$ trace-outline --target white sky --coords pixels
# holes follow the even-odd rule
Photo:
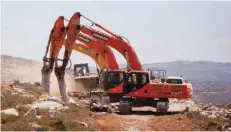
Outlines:
[[[1,2],[1,54],[5,54],[27,58],[41,61],[45,52],[46,45],[50,31],[54,23],[58,16],[62,15],[69,18],[77,11],[116,33],[126,37],[129,39],[139,58],[142,63],[163,62],[179,60],[190,60],[194,61],[201,60],[205,60],[221,62],[231,62],[231,2],[145,2],[125,2],[120,1],[116,2]],[[80,63],[87,62],[94,66],[96,64],[88,57],[76,52],[74,52],[71,58],[74,63]],[[124,64],[125,60],[118,52],[114,52],[119,63]]]

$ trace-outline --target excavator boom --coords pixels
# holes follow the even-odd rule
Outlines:
[[[112,36],[109,35],[102,32],[96,30],[92,28],[82,25],[81,26],[81,32],[88,35],[109,46],[113,48],[123,55],[125,59],[126,59],[128,64],[128,68],[134,70],[143,70],[143,68],[134,50],[127,42],[123,41],[123,39],[119,39],[118,37]]]
[[[96,62],[99,67],[99,68],[104,69],[108,68],[107,67],[107,63],[104,56],[103,56],[96,51],[94,50],[90,47],[86,45],[79,43],[75,43],[73,46],[73,48],[74,50],[90,57]],[[64,46],[66,45],[66,41],[65,39],[63,44]]]
[[[91,37],[86,35],[82,33],[79,33],[78,36],[77,40],[78,40],[86,45],[87,45],[92,49],[93,49],[98,52],[103,56],[105,57],[108,67],[104,69],[110,68],[108,69],[119,69],[119,66],[113,53],[111,49],[103,43],[100,42]]]

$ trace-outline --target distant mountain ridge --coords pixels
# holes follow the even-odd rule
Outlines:
[[[224,82],[231,83],[231,63],[227,62],[227,63],[216,62],[208,61],[173,61],[171,62],[157,63],[143,64],[144,69],[153,68],[158,68],[165,69],[167,72],[167,76],[182,76],[187,80],[194,80],[207,81]],[[7,55],[1,55],[1,62],[4,63],[6,59],[7,60],[13,59],[22,60],[26,63],[30,65],[35,64],[41,64],[42,62],[26,59],[19,57],[14,57]],[[94,72],[96,71],[95,67],[90,67],[91,71]],[[123,64],[119,66],[122,67],[127,66]],[[0,67],[5,68],[1,66],[5,65],[3,63]]]
[[[158,68],[165,69],[167,72],[167,76],[181,76],[181,75],[187,80],[193,80],[210,81],[227,82],[231,82],[231,63],[228,62],[224,63],[220,62],[204,61],[173,61],[171,62],[157,63],[143,64],[144,69],[153,68]],[[122,64],[121,67],[125,67],[126,65]]]
[[[167,75],[170,76],[180,76],[182,75],[185,80],[189,80],[192,83],[194,92],[193,97],[205,103],[224,104],[231,104],[231,63],[212,62],[210,61],[172,61],[174,62],[159,63],[145,64],[143,65],[145,69],[155,67],[155,68],[159,68],[166,69],[167,71]]]
[[[231,82],[231,63],[226,63],[203,61],[198,61],[194,62],[188,61],[173,61],[175,62],[160,63],[148,64],[144,64],[144,69],[154,67],[162,68],[167,70],[167,75],[172,76],[178,76],[182,75],[185,79],[192,80],[211,81],[227,82]]]

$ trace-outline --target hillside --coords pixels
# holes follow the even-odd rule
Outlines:
[[[35,61],[33,60],[29,60],[24,58],[8,56],[9,55],[1,55],[1,83],[8,83],[13,80],[17,80],[24,81],[29,82],[27,81],[36,82],[41,82],[41,74],[42,62]],[[75,83],[74,79],[73,72],[72,70],[67,70],[65,76],[65,80],[68,87],[67,88],[68,91],[74,91],[72,90],[78,91],[82,91],[84,90],[82,85],[80,84]],[[56,77],[54,73],[55,72],[52,72],[51,77],[51,93],[58,96],[59,95],[59,91]]]

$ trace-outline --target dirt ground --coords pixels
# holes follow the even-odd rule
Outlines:
[[[193,117],[188,117],[187,114],[183,114],[163,115],[154,115],[154,113],[148,113],[148,115],[145,111],[146,114],[137,114],[137,113],[130,115],[119,115],[115,113],[109,114],[105,114],[96,116],[90,123],[92,127],[93,127],[97,130],[108,131],[108,130],[113,131],[194,131],[213,130],[220,130],[222,129],[222,125],[215,121],[209,120],[205,121],[201,121],[197,119],[191,118]]]

